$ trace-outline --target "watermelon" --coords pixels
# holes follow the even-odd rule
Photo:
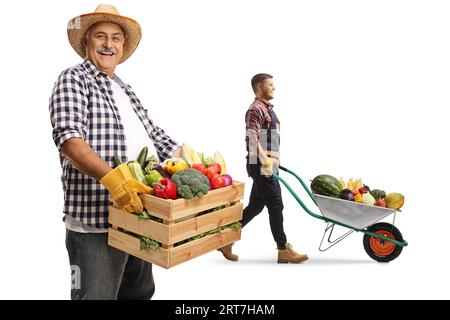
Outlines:
[[[338,198],[342,190],[341,182],[336,178],[330,175],[323,174],[315,177],[311,184],[311,189],[313,193],[326,196]]]

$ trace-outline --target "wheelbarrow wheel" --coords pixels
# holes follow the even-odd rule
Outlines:
[[[403,247],[382,239],[366,234],[365,234],[363,238],[363,242],[364,248],[367,254],[373,259],[379,262],[389,262],[395,259],[399,256],[402,251]],[[394,225],[387,223],[377,223],[368,228],[368,231],[379,234],[391,239],[399,241],[403,241],[403,238],[400,232]]]

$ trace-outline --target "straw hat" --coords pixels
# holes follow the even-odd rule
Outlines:
[[[97,6],[96,10],[92,13],[84,14],[71,19],[68,24],[67,29],[69,41],[74,50],[84,59],[86,57],[85,53],[85,49],[82,42],[85,33],[93,24],[100,22],[111,22],[120,26],[125,33],[126,38],[123,50],[123,56],[119,63],[123,62],[130,57],[137,47],[141,38],[141,29],[139,24],[134,20],[127,17],[121,16],[114,6],[102,4]]]

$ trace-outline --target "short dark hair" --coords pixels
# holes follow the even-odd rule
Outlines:
[[[272,75],[265,73],[259,73],[261,74],[257,74],[251,79],[251,83],[254,93],[256,93],[256,89],[257,85],[261,83],[266,79],[271,78],[272,80],[273,76]]]

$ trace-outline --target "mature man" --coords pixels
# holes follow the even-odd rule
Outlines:
[[[50,112],[54,141],[60,153],[64,199],[64,219],[66,227],[66,245],[73,274],[71,295],[72,299],[151,299],[155,290],[151,264],[107,246],[108,210],[110,196],[116,206],[128,212],[142,212],[142,205],[138,193],[148,193],[150,188],[134,180],[125,163],[112,170],[112,158],[117,155],[122,162],[135,158],[143,146],[153,144],[160,159],[181,155],[179,145],[151,120],[132,89],[114,74],[116,66],[128,59],[137,47],[141,38],[141,27],[136,21],[120,15],[114,6],[100,4],[94,12],[76,17],[68,23],[68,35],[70,44],[85,61],[62,72],[55,85],[50,101]]]
[[[275,89],[272,76],[268,74],[257,74],[251,79],[251,84],[256,97],[247,112],[245,117],[246,125],[247,171],[253,182],[250,198],[248,206],[244,209],[242,223],[244,227],[267,206],[271,230],[278,249],[278,263],[299,263],[308,260],[307,255],[296,253],[287,241],[283,226],[283,205],[280,186],[278,180],[274,178],[272,174],[278,174],[279,162],[280,123],[269,101],[273,99]],[[232,244],[219,249],[228,260],[236,261],[239,257],[232,253]]]

